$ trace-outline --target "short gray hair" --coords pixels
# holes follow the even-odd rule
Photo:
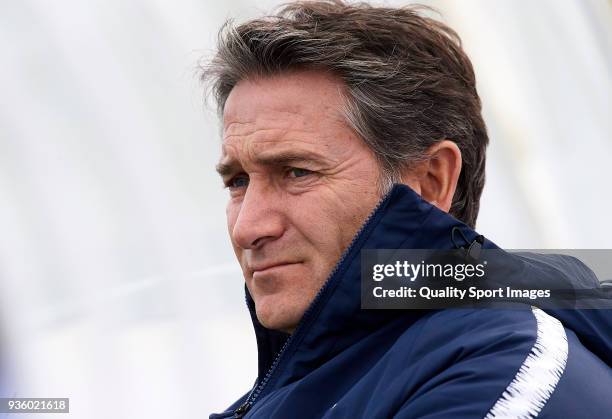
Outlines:
[[[364,3],[350,4],[337,0],[288,3],[281,7],[276,14],[237,25],[228,19],[219,32],[217,51],[213,59],[202,67],[202,80],[210,83],[220,117],[231,90],[239,81],[251,77],[263,77],[301,69],[324,70],[339,76],[346,86],[344,113],[348,123],[374,152],[381,168],[381,185],[384,190],[401,179],[401,175],[416,162],[426,159],[429,147],[444,139],[454,141],[460,149],[463,163],[450,213],[474,228],[479,208],[479,202],[485,180],[485,158],[488,139],[471,62],[462,49],[458,35],[447,26],[422,14],[423,6],[412,6],[400,8],[375,7]]]

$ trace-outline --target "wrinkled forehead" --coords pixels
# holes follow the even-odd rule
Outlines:
[[[264,78],[243,80],[236,85],[229,95],[224,109],[222,155],[248,150],[247,154],[258,154],[267,148],[284,148],[281,143],[286,143],[303,148],[310,148],[315,146],[319,149],[335,137],[346,134],[347,126],[344,116],[344,98],[340,86],[340,81],[324,73],[307,72],[305,73],[293,73]]]
[[[327,73],[314,71],[301,71],[265,77],[244,79],[237,83],[230,93],[225,103],[223,114],[223,129],[224,133],[229,128],[236,129],[235,124],[274,123],[279,126],[298,123],[304,125],[311,124],[326,120],[343,121],[344,97],[344,84],[340,79]]]

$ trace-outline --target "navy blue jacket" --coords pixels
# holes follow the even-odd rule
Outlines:
[[[477,233],[454,218],[431,205],[406,186],[396,185],[374,211],[343,256],[291,336],[264,328],[256,319],[253,301],[247,291],[247,303],[254,325],[258,347],[259,373],[254,388],[221,413],[210,415],[211,419],[232,417],[289,419],[294,418],[528,418],[612,418],[612,310],[474,309],[414,310],[361,310],[360,305],[360,250],[365,249],[452,249],[451,228],[458,226],[468,240],[476,239]],[[577,260],[566,257],[525,256],[524,269],[535,270],[542,279],[560,275],[576,288],[591,288],[600,286],[592,272]],[[485,239],[485,248],[495,248],[494,244]]]

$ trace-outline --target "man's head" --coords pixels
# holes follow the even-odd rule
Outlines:
[[[273,17],[251,21],[236,27],[229,23],[221,30],[218,53],[202,76],[212,84],[223,124],[223,151],[218,169],[230,191],[227,215],[230,237],[262,324],[273,329],[292,331],[370,211],[393,182],[407,183],[427,200],[473,226],[484,181],[485,151],[487,140],[472,68],[453,31],[441,24],[419,15],[413,8],[393,9],[329,2],[291,3]]]

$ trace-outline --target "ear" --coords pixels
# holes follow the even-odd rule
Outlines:
[[[427,159],[420,163],[415,167],[403,176],[402,181],[418,193],[426,200],[440,209],[446,212],[450,210],[453,198],[461,170],[462,162],[461,153],[457,145],[453,142],[449,140],[443,140],[430,147],[427,151]]]

